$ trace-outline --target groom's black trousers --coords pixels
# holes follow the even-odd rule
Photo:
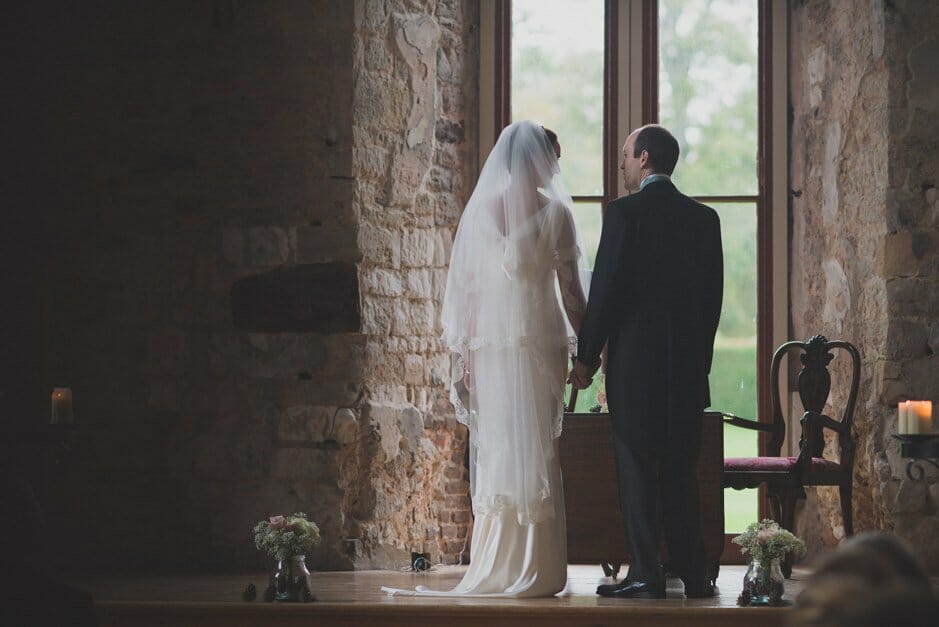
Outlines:
[[[686,429],[687,440],[678,445],[658,447],[632,446],[620,429],[614,429],[614,445],[618,477],[620,505],[628,542],[629,566],[628,580],[651,582],[663,581],[662,558],[660,554],[660,529],[663,533],[668,551],[668,568],[687,582],[698,585],[705,580],[707,568],[701,523],[697,470],[697,464],[700,447],[700,422],[696,421]]]

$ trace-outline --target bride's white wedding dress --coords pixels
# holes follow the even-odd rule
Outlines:
[[[382,588],[390,594],[530,597],[554,595],[565,587],[567,562],[564,499],[557,444],[562,428],[564,382],[575,333],[586,305],[577,267],[580,252],[571,214],[571,200],[561,181],[553,147],[540,126],[524,120],[504,129],[485,165],[459,225],[454,244],[442,314],[443,337],[454,356],[451,396],[459,420],[469,427],[471,496],[475,515],[469,568],[455,589],[443,591]]]

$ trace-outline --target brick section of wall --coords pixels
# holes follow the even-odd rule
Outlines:
[[[791,170],[792,203],[791,282],[793,336],[801,339],[817,333],[854,342],[862,352],[863,371],[856,418],[859,441],[855,475],[855,529],[888,529],[911,541],[933,570],[939,570],[939,482],[939,474],[930,469],[925,482],[910,482],[905,475],[906,466],[889,434],[897,428],[896,403],[905,398],[939,398],[936,353],[939,348],[939,171],[939,129],[936,99],[939,9],[934,3],[904,2],[845,3],[816,0],[792,4],[791,90],[793,116]],[[835,545],[843,536],[837,489],[809,490],[810,494],[798,526],[815,554]],[[798,438],[799,403],[794,395],[792,438]],[[836,387],[834,407],[843,407],[846,391]],[[836,368],[835,379],[847,376],[845,365]],[[836,449],[830,441],[828,456]]]

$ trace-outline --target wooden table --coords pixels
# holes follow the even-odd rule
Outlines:
[[[559,446],[565,495],[568,542],[568,560],[572,563],[610,564],[615,570],[628,561],[626,538],[620,511],[614,456],[612,428],[609,413],[567,413]],[[712,579],[717,579],[721,554],[724,547],[724,508],[721,475],[723,467],[723,416],[717,412],[704,412],[698,468],[702,518],[706,554],[709,561]],[[605,572],[611,574],[604,565]]]

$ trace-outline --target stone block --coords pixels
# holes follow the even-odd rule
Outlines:
[[[252,347],[262,352],[268,352],[270,348],[270,342],[268,334],[258,333],[249,333],[247,336],[248,342]]]
[[[915,390],[916,395],[921,398],[930,399],[939,398],[939,377],[937,377],[937,368],[935,355],[908,359],[904,365],[904,374],[909,383],[910,390]]]
[[[434,256],[434,233],[429,229],[405,229],[402,234],[401,255],[401,264],[408,267],[418,267],[425,268],[433,264]]]
[[[242,341],[240,355],[233,365],[243,376],[260,379],[280,378],[299,379],[317,377],[325,377],[330,371],[330,366],[325,336],[316,334],[284,334],[270,335],[268,340],[269,350],[263,352],[248,349]],[[308,403],[311,399],[305,399],[304,404]]]
[[[437,75],[438,79],[446,81],[452,81],[454,77],[453,70],[446,50],[442,48],[437,51]]]
[[[332,436],[339,444],[349,444],[355,441],[358,435],[358,421],[355,412],[348,408],[341,408],[336,415]]]
[[[364,294],[375,294],[381,296],[401,296],[405,294],[405,286],[399,271],[373,267],[362,270]]]
[[[462,120],[457,122],[440,119],[438,119],[436,124],[435,133],[435,138],[440,142],[454,144],[459,144],[463,142],[465,138],[465,130]],[[447,188],[452,190],[452,187]]]
[[[434,304],[430,301],[409,300],[411,301],[399,301],[394,303],[394,317],[392,321],[392,333],[401,336],[428,335],[434,334],[436,327],[436,310]]]
[[[398,458],[404,448],[409,451],[416,451],[419,446],[419,441],[423,432],[423,420],[421,414],[415,407],[405,404],[398,404],[378,403],[369,401],[363,409],[363,419],[367,424],[375,429],[386,463]]]
[[[247,252],[250,266],[271,266],[284,264],[288,261],[289,255],[288,234],[285,229],[276,226],[250,227],[247,234]]]
[[[364,55],[366,68],[373,71],[380,72],[390,71],[393,62],[393,58],[388,49],[384,39],[377,37],[370,37],[365,39],[365,46]]]
[[[903,277],[899,278],[887,278],[887,296],[890,309],[908,316],[927,314],[939,297],[939,285],[933,285],[928,282],[916,277]]]
[[[927,486],[925,481],[914,481],[904,477],[901,481],[893,503],[892,512],[896,514],[905,514],[922,512],[926,504]]]
[[[459,555],[463,549],[464,545],[462,540],[455,540],[451,541],[447,541],[445,544],[445,549],[447,553],[455,555]]]
[[[879,381],[879,397],[882,403],[889,406],[895,406],[900,402],[904,400],[908,400],[909,394],[908,387],[904,381],[893,379],[883,379]]]
[[[914,274],[917,266],[917,260],[913,252],[913,233],[907,230],[887,234],[884,238],[884,274],[889,277],[904,276],[910,276]]]
[[[439,228],[435,231],[434,244],[434,252],[433,265],[437,267],[448,267],[450,262],[451,252],[453,240],[453,232],[448,228]]]
[[[406,277],[407,285],[406,295],[411,298],[429,299],[433,297],[433,281],[431,271],[427,269],[412,269],[407,271]]]
[[[388,150],[370,143],[369,145],[356,149],[355,153],[356,157],[356,172],[358,177],[373,181],[380,181],[386,176],[388,169],[390,156]]]
[[[147,406],[152,409],[178,412],[180,408],[179,399],[179,385],[176,377],[151,377],[148,386],[148,397]]]
[[[272,472],[272,477],[276,479],[316,479],[323,482],[335,483],[339,476],[338,459],[335,450],[292,447],[285,447],[275,451]]]
[[[413,209],[414,214],[418,216],[432,216],[436,207],[436,199],[431,193],[422,192],[417,195],[414,202]]]
[[[455,226],[459,223],[465,204],[459,197],[454,194],[446,192],[440,192],[437,196],[437,209],[435,215],[435,223],[440,226]]]
[[[186,371],[189,357],[189,348],[188,337],[181,329],[167,327],[150,331],[147,335],[146,351],[143,363],[143,372],[152,375],[168,375],[181,374]]]
[[[245,234],[243,229],[236,227],[225,227],[222,232],[222,249],[224,259],[233,265],[240,266],[244,264]]]
[[[939,321],[933,319],[931,326],[927,342],[932,355],[939,354]]]
[[[939,57],[939,40],[934,36],[915,46],[910,50],[908,63],[912,76],[907,86],[907,93],[910,107],[933,113],[939,113],[939,65],[936,61]]]
[[[928,350],[928,340],[929,330],[923,321],[900,318],[895,318],[890,320],[888,327],[886,347],[886,356],[890,359],[894,359],[900,361],[912,358],[918,358],[926,355]]]
[[[354,262],[362,258],[358,246],[358,237],[354,228],[337,225],[310,225],[295,228],[296,246],[296,262],[302,264],[326,263],[339,261]]]
[[[433,356],[430,361],[429,368],[430,373],[429,378],[430,383],[436,388],[445,385],[449,387],[451,370],[451,357],[449,352],[443,352]]]
[[[373,296],[363,300],[362,325],[362,332],[369,335],[387,336],[391,333],[394,325],[395,313],[395,301],[390,298],[381,298]]]
[[[405,383],[412,384],[420,384],[424,382],[424,359],[418,355],[405,355],[404,379]]]
[[[926,566],[928,572],[935,573],[934,565],[939,564],[939,516],[929,515],[910,517],[909,532],[903,535],[909,544],[915,548],[915,553],[918,561]]]
[[[931,483],[928,487],[928,500],[930,504],[933,511],[939,510],[939,483]]]
[[[433,300],[439,303],[443,302],[445,294],[448,274],[445,268],[433,270]]]
[[[388,7],[385,0],[364,0],[361,4],[361,9],[357,10],[358,16],[358,26],[361,28],[373,29],[381,32],[386,26],[388,18]]]
[[[326,432],[331,422],[332,417],[337,410],[333,407],[310,405],[289,406],[279,415],[278,426],[278,437],[281,441],[302,442],[323,442],[326,438]]]
[[[358,244],[363,256],[363,261],[392,268],[401,267],[401,234],[385,227],[377,226],[363,222],[360,226],[358,233]]]

